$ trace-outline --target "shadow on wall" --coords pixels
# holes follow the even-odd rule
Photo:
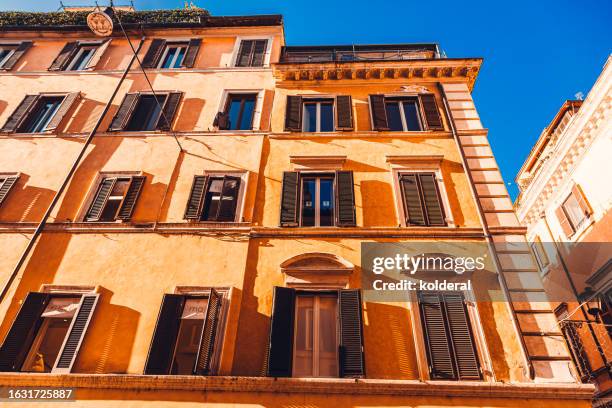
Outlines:
[[[2,206],[0,213],[0,222],[39,222],[44,214],[53,198],[55,191],[48,189],[39,187],[29,186],[27,184],[30,178],[27,174],[21,173],[17,183],[14,185]]]
[[[509,366],[507,362],[507,357],[510,353],[506,353],[499,334],[509,330],[506,328],[501,328],[497,327],[501,317],[495,317],[495,311],[493,307],[494,302],[478,302],[478,311],[490,357],[491,355],[492,367],[497,381],[509,381],[512,377]],[[508,325],[513,333],[514,331],[510,322],[510,316],[508,316]],[[516,353],[512,353],[515,357],[521,355],[516,349]],[[521,365],[521,361],[517,361],[517,367]],[[501,302],[497,302],[497,305],[504,306]]]
[[[450,160],[443,160],[441,164],[441,171],[444,182],[447,195],[453,219],[456,226],[465,226],[465,217],[462,210],[462,206],[457,193],[457,185],[454,183],[453,174],[464,174],[463,167],[461,163],[449,161]]]
[[[106,104],[91,99],[83,98],[78,105],[78,110],[71,115],[68,123],[64,128],[64,133],[75,133],[91,131],[103,110]]]
[[[196,129],[197,124],[206,103],[205,99],[197,98],[184,98],[181,104],[180,112],[179,110],[176,115],[177,118],[174,124],[174,129],[184,131],[207,130],[208,127],[212,128],[212,121],[209,127],[204,124],[204,129]]]
[[[391,184],[387,182],[375,180],[362,180],[359,185],[361,193],[361,197],[363,220],[363,227],[382,227],[396,227],[398,223],[396,214],[394,210],[396,206],[392,189]],[[366,197],[369,198],[377,197],[375,200],[367,200]]]
[[[0,115],[2,115],[7,107],[8,105],[6,101],[0,100]],[[0,122],[0,126],[4,126],[4,124],[8,118],[8,116],[1,124]]]

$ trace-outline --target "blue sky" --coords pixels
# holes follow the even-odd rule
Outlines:
[[[439,0],[434,2],[418,0],[388,1],[343,0],[329,1],[218,0],[210,1],[194,0],[195,4],[210,11],[214,15],[229,15],[279,13],[284,15],[286,39],[289,45],[327,44],[437,42],[449,57],[485,57],[473,95],[483,123],[489,130],[489,137],[506,182],[513,182],[508,187],[513,197],[517,194],[514,178],[536,139],[566,98],[571,100],[578,91],[587,94],[600,72],[612,48],[612,0],[571,1],[567,0],[517,0],[510,2],[472,1],[468,2]],[[60,0],[0,0],[0,11],[21,9],[52,11],[58,8]],[[137,9],[170,8],[181,7],[185,2],[178,0],[134,0]],[[89,0],[65,0],[64,4],[94,4]],[[118,6],[123,0],[116,0]]]

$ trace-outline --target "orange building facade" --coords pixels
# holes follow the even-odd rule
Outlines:
[[[0,385],[7,387],[66,387],[74,389],[77,406],[350,406],[500,406],[589,407],[594,387],[580,383],[550,304],[544,301],[538,271],[516,217],[470,94],[482,62],[480,58],[442,58],[436,45],[286,47],[281,16],[214,17],[202,10],[117,13],[111,37],[95,37],[85,23],[86,12],[24,13],[5,18],[0,34],[0,150],[0,281],[3,286],[0,308]],[[504,301],[470,301],[468,294],[446,293],[398,302],[370,301],[363,295],[362,243],[407,243],[424,241],[485,244],[490,248]]]

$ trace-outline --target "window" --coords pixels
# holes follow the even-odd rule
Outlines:
[[[137,104],[125,130],[130,131],[150,131],[156,129],[166,97],[166,95],[141,95]]]
[[[78,50],[70,62],[65,69],[67,71],[81,71],[86,69],[90,61],[98,47],[97,44],[93,46],[79,46]]]
[[[583,194],[581,189],[575,184],[570,194],[556,211],[556,214],[564,234],[569,237],[582,228],[590,218],[592,211]]]
[[[334,225],[334,177],[330,175],[314,176],[309,176],[305,175],[301,178],[302,182],[301,226],[330,226]]]
[[[220,176],[195,176],[185,214],[185,218],[203,221],[230,222],[236,221],[237,215],[238,204],[241,188],[241,178],[237,176],[228,175]]]
[[[385,98],[385,106],[388,122],[389,130],[394,131],[419,131],[423,130],[420,117],[418,103],[415,98]]]
[[[27,50],[34,44],[30,41],[24,41],[20,43],[0,44],[0,70],[7,71],[13,69],[16,64]]]
[[[6,175],[0,174],[0,206],[4,202],[10,191],[17,181],[20,175],[10,174],[12,175]]]
[[[353,130],[352,99],[350,95],[338,95],[333,98],[317,98],[302,96],[289,95],[287,98],[285,124],[285,131],[318,132],[344,131]]]
[[[0,45],[0,68],[4,68],[5,65],[17,49],[18,45]]]
[[[222,319],[223,295],[215,289],[209,289],[206,293],[190,295],[174,294],[168,294],[164,295],[149,354],[145,368],[145,374],[163,375],[167,374],[180,375],[210,375],[215,373],[214,353],[220,346],[218,333],[222,332]]]
[[[179,105],[182,97],[182,92],[177,92],[160,91],[155,93],[142,93],[138,92],[126,94],[113,119],[109,127],[109,131],[141,131],[170,130]]]
[[[97,65],[106,50],[110,44],[111,39],[96,41],[76,41],[66,43],[49,68],[50,71],[82,71],[92,69]]]
[[[165,49],[159,62],[158,68],[166,69],[177,68],[181,68],[188,47],[188,43],[166,43]]]
[[[480,367],[465,299],[461,292],[428,292],[418,292],[420,315],[423,327],[427,357],[429,362],[430,374],[430,379],[455,380],[477,380],[481,379]]]
[[[303,132],[330,132],[334,130],[334,115],[333,100],[316,100],[305,100],[303,108]]]
[[[264,39],[258,39],[256,40],[241,40],[240,45],[236,59],[235,67],[263,67],[266,63],[265,59],[268,45],[268,40]]]
[[[112,222],[118,220],[129,220],[133,213],[138,198],[142,189],[145,180],[145,176],[119,176],[115,177],[104,177],[101,181],[85,217],[85,221],[89,221]]]
[[[540,271],[544,271],[549,264],[550,263],[544,247],[539,237],[536,236],[533,242],[530,244],[533,252],[536,258]]]
[[[447,226],[440,193],[435,173],[399,173],[399,181],[403,204],[405,222],[406,226]]]
[[[74,104],[79,100],[80,96],[79,92],[64,94],[48,94],[26,95],[22,101],[8,118],[1,132],[34,133],[50,132],[58,129]]]
[[[393,131],[415,131],[434,130],[439,131],[444,129],[435,96],[432,94],[425,93],[414,96],[402,96],[373,94],[369,96],[372,125],[374,130]]]
[[[153,39],[142,61],[142,66],[145,68],[171,69],[186,68],[193,68],[202,40],[201,38],[193,38],[188,41],[170,42],[163,39]]]
[[[20,129],[20,133],[41,133],[45,130],[58,110],[64,98],[63,96],[42,96],[39,100]]]
[[[217,127],[221,130],[253,130],[253,121],[257,97],[256,93],[238,94],[230,93],[228,95],[226,103],[223,111],[218,113],[214,121],[213,125]]]
[[[0,350],[0,371],[49,372],[70,372],[98,300],[98,295],[93,293],[82,294],[55,294],[30,292],[25,299],[17,316]]]

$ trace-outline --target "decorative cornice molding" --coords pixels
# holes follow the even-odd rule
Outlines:
[[[295,169],[334,169],[338,170],[341,169],[346,161],[346,155],[333,155],[325,156],[303,155],[290,155],[289,157],[291,165],[292,163]]]
[[[386,155],[386,162],[391,164],[398,165],[402,165],[420,163],[439,164],[443,161],[444,155]]]

